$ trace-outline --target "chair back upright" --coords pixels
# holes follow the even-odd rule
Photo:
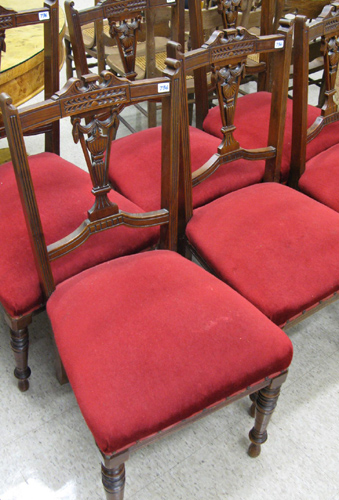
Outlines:
[[[137,76],[135,69],[137,50],[138,33],[140,29],[143,15],[154,9],[161,7],[168,7],[169,3],[165,0],[143,0],[137,3],[127,2],[124,0],[101,0],[93,7],[79,11],[74,8],[74,2],[70,0],[66,0],[65,5],[65,9],[69,30],[70,39],[72,44],[77,75],[80,76],[89,73],[81,27],[92,22],[100,22],[107,19],[109,26],[109,33],[113,42],[118,46],[126,77],[132,80]],[[184,44],[184,13],[180,11],[180,2],[175,0],[170,3],[172,15],[171,19],[172,35],[172,39]],[[151,46],[154,30],[154,26],[147,26],[147,44]],[[103,41],[103,36],[97,38],[98,54],[104,54]]]
[[[116,76],[108,72],[103,73],[103,81],[99,83],[99,77],[93,74],[84,76],[81,80],[73,79],[59,92],[40,104],[19,111],[5,93],[0,96],[0,101],[24,214],[40,281],[45,297],[48,298],[55,288],[51,263],[76,249],[94,234],[122,225],[134,228],[160,226],[160,248],[176,249],[177,227],[177,194],[179,133],[177,127],[179,120],[179,95],[181,74],[178,61],[169,60],[164,77],[134,82]],[[92,182],[93,206],[88,208],[87,217],[79,227],[62,239],[47,246],[35,193],[24,143],[23,134],[26,130],[55,122],[65,117],[71,117],[73,128],[73,136],[75,143],[80,142]],[[111,147],[118,125],[118,115],[127,106],[150,99],[161,100],[163,112],[162,141],[162,202],[160,210],[141,214],[133,214],[120,210],[116,203],[111,202],[108,196],[111,189],[107,176]]]
[[[243,27],[220,31],[216,31],[202,47],[184,54],[180,54],[178,45],[174,43],[169,44],[169,55],[174,58],[181,58],[183,62],[183,67],[186,73],[198,68],[210,68],[218,97],[222,126],[223,139],[216,153],[203,165],[191,175],[190,168],[189,127],[188,129],[187,101],[185,87],[181,93],[182,101],[182,154],[184,159],[183,180],[181,187],[181,200],[186,199],[185,213],[187,222],[192,215],[192,197],[191,188],[201,183],[205,179],[213,174],[220,166],[232,161],[242,158],[249,160],[266,159],[265,181],[279,181],[285,122],[289,69],[291,56],[292,36],[292,23],[283,19],[277,35],[257,36],[250,33]],[[277,71],[272,91],[272,95],[268,147],[250,150],[242,148],[234,136],[234,118],[240,83],[246,59],[250,53],[274,53],[274,67]],[[183,88],[185,83],[183,78]]]
[[[297,16],[295,20],[293,97],[293,121],[292,144],[290,176],[288,182],[290,186],[296,188],[299,180],[305,169],[307,144],[317,137],[324,127],[338,120],[339,116],[338,107],[334,99],[336,92],[336,82],[338,67],[339,7],[339,2],[335,2],[326,6],[318,17],[308,24],[306,16]],[[324,101],[320,115],[309,128],[307,123],[308,101],[308,69],[310,46],[317,38],[321,39],[320,49],[324,62],[324,82],[325,86]]]
[[[1,53],[6,51],[5,35],[7,29],[35,24],[44,24],[44,93],[45,99],[49,99],[53,94],[59,90],[59,48],[58,44],[59,36],[59,0],[44,0],[44,7],[18,12],[0,6],[0,66],[1,64]],[[35,133],[45,133],[45,150],[54,153],[59,154],[60,150],[59,124],[56,122],[35,132]],[[0,137],[5,137],[5,131],[1,118],[0,123]]]

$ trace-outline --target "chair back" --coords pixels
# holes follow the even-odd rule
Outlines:
[[[303,15],[308,17],[309,19],[313,19],[317,17],[321,12],[324,7],[330,3],[329,0],[285,0],[284,5],[283,14],[286,14],[288,12],[294,12],[299,15]]]
[[[292,40],[292,23],[283,19],[277,35],[257,36],[250,33],[244,28],[216,31],[202,47],[184,54],[180,54],[178,44],[170,43],[168,48],[170,57],[183,59],[183,68],[187,73],[198,68],[206,68],[210,69],[218,98],[221,117],[223,139],[216,153],[203,165],[191,175],[190,166],[189,130],[188,126],[187,103],[185,88],[185,79],[182,79],[183,90],[181,94],[182,98],[182,134],[183,176],[180,188],[181,208],[185,210],[186,223],[192,215],[192,195],[191,188],[199,184],[205,179],[214,173],[221,165],[239,159],[255,160],[262,159],[266,160],[265,181],[279,181],[287,98],[289,69],[290,65]],[[250,150],[243,149],[234,136],[234,118],[240,82],[243,74],[247,55],[255,53],[274,53],[274,67],[277,71],[272,91],[272,98],[268,144],[266,148]]]
[[[123,225],[134,228],[160,226],[160,248],[176,249],[177,225],[177,192],[179,139],[178,126],[179,120],[180,82],[181,74],[178,61],[169,60],[164,77],[133,82],[125,78],[119,78],[109,72],[103,73],[103,81],[99,82],[98,75],[86,75],[81,80],[71,79],[63,89],[46,101],[19,111],[6,94],[1,94],[0,101],[20,196],[41,285],[47,299],[55,288],[51,266],[52,261],[61,258],[83,244],[94,234]],[[47,247],[25,148],[23,133],[34,128],[56,122],[65,117],[71,117],[74,141],[81,144],[92,183],[93,205],[88,208],[87,218],[70,234]],[[120,112],[126,107],[147,100],[162,101],[163,124],[162,129],[162,202],[160,210],[141,214],[133,214],[122,211],[116,204],[111,202],[108,196],[111,189],[107,175],[112,141],[115,137]]]
[[[294,53],[293,104],[293,121],[292,144],[291,163],[289,183],[292,187],[297,187],[299,179],[305,169],[307,144],[317,137],[326,125],[330,124],[339,119],[338,107],[334,99],[336,92],[336,80],[338,68],[338,43],[337,38],[339,34],[339,2],[333,2],[332,4],[325,6],[320,15],[310,23],[305,16],[297,16],[295,20]],[[320,55],[324,61],[324,83],[325,87],[324,100],[320,115],[310,127],[307,126],[308,90],[308,66],[310,55],[310,46],[314,46],[313,41],[320,38]]]
[[[133,81],[136,76],[135,67],[137,52],[138,33],[140,32],[143,15],[151,19],[147,14],[157,8],[171,6],[171,19],[172,39],[184,43],[184,11],[180,12],[180,0],[174,0],[170,2],[163,0],[144,0],[137,3],[127,2],[123,0],[101,0],[93,7],[79,11],[74,8],[74,1],[66,0],[65,8],[70,38],[72,44],[75,64],[78,77],[85,74],[89,73],[81,27],[92,22],[97,23],[107,19],[109,26],[109,34],[113,43],[118,46],[126,77]],[[148,23],[146,37],[150,52],[152,51],[152,41],[154,37],[154,24]],[[97,36],[98,57],[104,57],[103,36]],[[149,53],[147,59],[153,54]],[[103,64],[99,62],[99,68]]]
[[[7,29],[35,24],[44,24],[44,93],[45,99],[49,99],[53,94],[59,90],[59,4],[59,0],[45,0],[44,7],[18,12],[0,6],[0,66],[1,64],[1,53],[6,51],[5,35]],[[60,149],[59,144],[59,127],[57,122],[47,128],[43,127],[40,131],[45,133],[45,150],[51,152],[58,154]],[[0,117],[0,137],[5,137],[5,130]]]

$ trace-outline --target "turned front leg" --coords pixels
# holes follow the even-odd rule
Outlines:
[[[119,465],[111,468],[106,467],[103,463],[101,466],[102,474],[102,481],[105,491],[107,500],[123,500],[124,495],[125,479],[125,467],[124,463]]]
[[[24,326],[24,328],[16,330],[10,328],[11,340],[11,347],[14,354],[16,365],[14,372],[15,377],[18,379],[18,387],[21,392],[27,391],[29,387],[29,383],[28,379],[31,373],[31,371],[28,365],[28,355],[29,341],[28,328]]]
[[[267,439],[267,427],[271,417],[277,404],[281,386],[287,376],[287,371],[285,373],[273,380],[270,385],[262,389],[256,393],[255,406],[255,421],[254,426],[250,432],[249,437],[251,441],[248,451],[249,455],[254,458],[260,455],[261,450],[261,446]]]

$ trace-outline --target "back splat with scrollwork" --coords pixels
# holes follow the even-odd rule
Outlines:
[[[1,104],[14,167],[19,187],[19,191],[25,213],[33,251],[37,264],[41,285],[47,297],[53,292],[54,284],[50,263],[82,245],[92,234],[121,225],[132,227],[148,227],[160,224],[163,245],[174,249],[177,235],[176,224],[176,210],[170,211],[169,205],[176,190],[173,186],[174,178],[178,179],[177,169],[179,161],[177,124],[179,120],[179,94],[181,74],[178,61],[169,61],[165,77],[132,82],[125,78],[119,78],[108,72],[102,74],[103,79],[100,83],[98,75],[87,75],[80,80],[70,80],[65,88],[40,105],[19,111],[12,105],[10,97],[1,95]],[[36,201],[22,133],[35,127],[47,124],[68,116],[72,119],[74,140],[81,143],[92,183],[93,205],[88,211],[88,218],[72,233],[61,240],[46,247],[43,230]],[[118,127],[118,114],[127,106],[143,101],[162,100],[163,114],[162,174],[164,181],[162,204],[162,209],[148,213],[136,214],[124,212],[107,197],[112,188],[108,181],[108,169],[112,143]],[[164,151],[171,151],[170,156]]]
[[[135,67],[137,52],[138,32],[139,34],[142,18],[147,9],[169,6],[169,2],[165,0],[100,0],[95,7],[81,11],[75,10],[73,1],[67,0],[65,4],[65,8],[74,55],[76,69],[78,76],[89,73],[85,53],[85,49],[82,38],[81,27],[86,24],[97,21],[108,20],[110,36],[118,47],[125,74],[127,78],[133,81],[137,75]],[[175,25],[177,30],[183,33],[183,27],[179,29],[177,25],[179,24],[178,10],[172,17],[172,30]],[[176,7],[178,1],[174,0],[170,2],[170,7]]]

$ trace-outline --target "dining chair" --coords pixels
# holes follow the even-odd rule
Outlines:
[[[6,50],[5,36],[8,29],[35,24],[44,24],[44,93],[45,99],[51,98],[52,94],[59,90],[59,0],[44,0],[44,7],[17,12],[12,9],[8,9],[0,6],[0,66],[1,64],[1,52]],[[47,151],[59,154],[60,150],[60,133],[58,123],[54,123],[45,131],[45,147]],[[0,118],[0,138],[5,138],[5,132],[1,117]]]
[[[336,299],[339,285],[339,214],[299,192],[279,182],[279,162],[266,159],[265,182],[245,187],[221,197],[201,207],[193,209],[192,195],[198,183],[202,184],[216,173],[221,166],[230,162],[238,155],[249,155],[233,139],[234,127],[227,126],[228,144],[235,144],[203,164],[198,172],[191,173],[187,107],[184,88],[182,92],[182,110],[187,110],[182,119],[182,152],[185,167],[181,190],[179,229],[181,244],[202,263],[208,270],[237,291],[280,327],[287,328]],[[212,64],[212,70],[217,74],[216,85],[226,104],[231,105],[236,89],[233,73],[246,56],[247,41],[253,43],[239,28],[236,38],[243,41],[243,53],[236,51],[230,33],[226,31],[218,33],[200,49],[196,50],[191,64]],[[271,116],[270,127],[270,136],[276,134],[277,127],[283,131],[283,115],[277,107]],[[282,79],[286,90],[289,81],[283,78],[281,65],[277,62],[274,66],[277,72],[273,81],[277,83]],[[177,45],[171,43],[169,57],[180,58]],[[288,75],[289,65],[284,67]],[[188,56],[181,54],[183,61]]]
[[[168,58],[164,77],[131,82],[106,72],[103,83],[97,83],[96,77],[88,75],[79,80],[73,80],[64,89],[29,113],[18,111],[6,95],[0,95],[0,101],[13,158],[13,164],[41,287],[47,300],[47,312],[50,318],[57,347],[82,414],[102,455],[102,480],[107,500],[123,500],[125,484],[125,462],[134,451],[218,409],[252,393],[258,393],[255,403],[255,422],[250,434],[249,455],[256,458],[267,437],[267,425],[275,406],[292,357],[292,346],[287,336],[241,296],[197,265],[176,253],[179,170],[181,69],[178,61]],[[44,118],[46,122],[57,120],[62,116],[72,116],[74,139],[81,142],[93,185],[88,187],[93,200],[88,205],[89,210],[74,228],[65,228],[62,240],[58,234],[51,242],[47,236],[47,228],[40,214],[22,134],[27,124]],[[107,183],[108,156],[113,153],[111,142],[121,109],[138,101],[162,98],[162,194],[160,210],[147,213],[129,213],[120,206],[120,200],[110,201],[110,187]],[[111,260],[85,270],[60,282],[57,277],[58,263],[70,259],[89,244],[92,253],[102,246],[98,236],[113,233],[118,246],[122,235],[117,233],[125,224],[127,229],[138,233],[142,229],[160,225],[159,250],[144,252]]]
[[[295,43],[298,49],[295,61],[293,124],[291,166],[289,184],[315,199],[339,212],[339,203],[336,186],[339,181],[338,158],[339,151],[338,146],[339,120],[338,106],[335,100],[337,88],[336,81],[338,66],[339,6],[339,2],[334,2],[324,8],[320,16],[311,23],[307,23],[307,19],[301,15],[296,18],[295,29]],[[316,38],[321,38],[321,52],[324,62],[325,101],[320,113],[310,127],[309,122],[310,107],[308,103],[307,62],[310,41]]]
[[[27,329],[36,314],[45,308],[46,296],[40,286],[24,218],[21,206],[13,168],[16,156],[22,153],[11,148],[12,162],[2,165],[0,171],[0,246],[1,250],[0,267],[0,299],[5,312],[5,318],[10,330],[12,348],[16,364],[15,373],[20,391],[27,391],[29,384],[28,378],[31,372],[28,363],[29,334]],[[100,166],[103,160],[95,156],[98,166],[91,174],[95,187],[92,186],[91,177],[82,169],[53,153],[45,152],[29,156],[28,160],[39,205],[43,225],[46,226],[45,237],[48,245],[77,227],[87,213],[87,207],[96,194],[97,204],[101,204],[101,193],[108,189],[107,178],[100,177]],[[158,231],[151,227],[134,231],[127,227],[118,227],[119,241],[115,240],[115,236],[105,232],[98,236],[98,244],[93,248],[87,246],[64,259],[53,264],[56,283],[62,282],[69,277],[97,264],[120,256],[138,252],[155,245],[159,237]],[[75,92],[80,84],[71,80],[66,88],[71,88],[73,93],[72,98],[67,99],[67,91],[62,91],[65,99],[61,100],[56,93],[43,106],[39,104],[23,108],[20,112],[23,133],[43,128],[55,123],[59,125],[61,118],[71,115],[74,110],[85,109],[87,105],[82,105],[83,97],[81,91]],[[97,76],[87,78],[87,93],[91,89],[98,100],[97,108],[112,105],[121,98],[114,80],[105,80],[103,84],[96,84]],[[111,203],[119,203],[120,209],[139,214],[143,210],[120,195],[112,191],[109,196]],[[96,233],[96,224],[91,214],[92,225],[88,231]],[[62,369],[58,365],[58,379],[62,381]],[[8,141],[13,141],[14,137],[9,137],[7,132]],[[79,141],[74,130],[74,140]],[[101,205],[104,212],[106,200]],[[86,155],[86,160],[90,163],[90,158]],[[64,109],[59,108],[62,102]],[[113,140],[112,133],[109,137]]]
[[[223,195],[249,185],[262,182],[265,172],[265,159],[271,157],[271,172],[278,171],[281,160],[283,137],[283,120],[278,121],[276,116],[284,116],[286,107],[288,71],[291,55],[292,27],[287,21],[277,34],[266,37],[256,36],[241,28],[226,30],[229,42],[235,50],[248,55],[255,53],[274,53],[281,72],[272,91],[272,100],[270,99],[272,119],[276,124],[266,142],[265,146],[255,152],[247,153],[239,149],[239,142],[243,148],[237,125],[233,115],[237,116],[238,107],[243,98],[237,98],[238,90],[243,73],[245,63],[241,62],[237,68],[231,70],[231,92],[225,87],[224,96],[220,95],[219,105],[214,108],[219,117],[222,140],[195,127],[190,127],[191,168],[194,174],[193,207],[197,208]],[[136,136],[119,138],[112,147],[114,152],[109,168],[109,179],[115,189],[132,201],[147,210],[160,208],[160,173],[159,166],[161,129],[158,127],[142,131]],[[214,175],[208,175],[206,181],[198,185],[197,179],[201,174],[201,166],[213,156],[218,159],[226,150],[233,151],[232,163],[222,165]],[[204,65],[197,61],[197,54],[204,54],[203,48],[185,52],[184,62],[185,72],[189,74],[197,70],[209,70],[208,60],[204,59]],[[256,118],[257,129],[266,127],[268,137],[267,126],[259,112],[254,118],[252,112],[249,108],[246,112],[247,120],[245,124],[247,131],[253,135],[252,143],[256,146],[255,140],[256,132],[253,128],[251,119]],[[212,72],[212,81],[215,87],[220,75]],[[134,151],[137,151],[142,167],[134,161]],[[228,61],[221,59],[220,67]],[[199,82],[197,78],[195,88],[199,89]],[[277,169],[273,164],[278,163]],[[219,74],[223,75],[222,69]]]
[[[267,145],[269,116],[271,104],[271,95],[269,82],[272,82],[272,76],[269,76],[265,89],[255,93],[247,94],[237,101],[237,109],[235,117],[235,124],[237,128],[237,139],[247,148],[263,147]],[[289,99],[287,103],[285,132],[280,173],[280,181],[285,184],[288,182],[291,163],[292,140],[295,135],[293,131],[293,126],[295,126],[295,119],[293,115],[293,106],[295,101],[297,106],[301,104],[296,100]],[[203,130],[218,137],[222,138],[220,117],[216,108],[201,110],[202,116],[201,120]],[[306,122],[305,126],[310,127],[318,119],[321,112],[319,108],[314,105],[308,105]],[[320,141],[316,141],[308,150],[310,155],[309,158],[313,157],[312,147],[316,148],[316,143],[321,149]],[[269,61],[269,75],[274,69],[274,65]],[[300,50],[293,51],[296,58],[300,57]],[[333,137],[336,135],[335,130],[335,126],[333,126]],[[311,8],[309,5],[307,12],[310,12]],[[296,138],[294,143],[298,144]],[[319,7],[319,2],[315,2]],[[314,6],[312,12],[314,16],[314,11]],[[294,87],[298,85],[293,83]],[[294,65],[298,63],[293,62]]]

